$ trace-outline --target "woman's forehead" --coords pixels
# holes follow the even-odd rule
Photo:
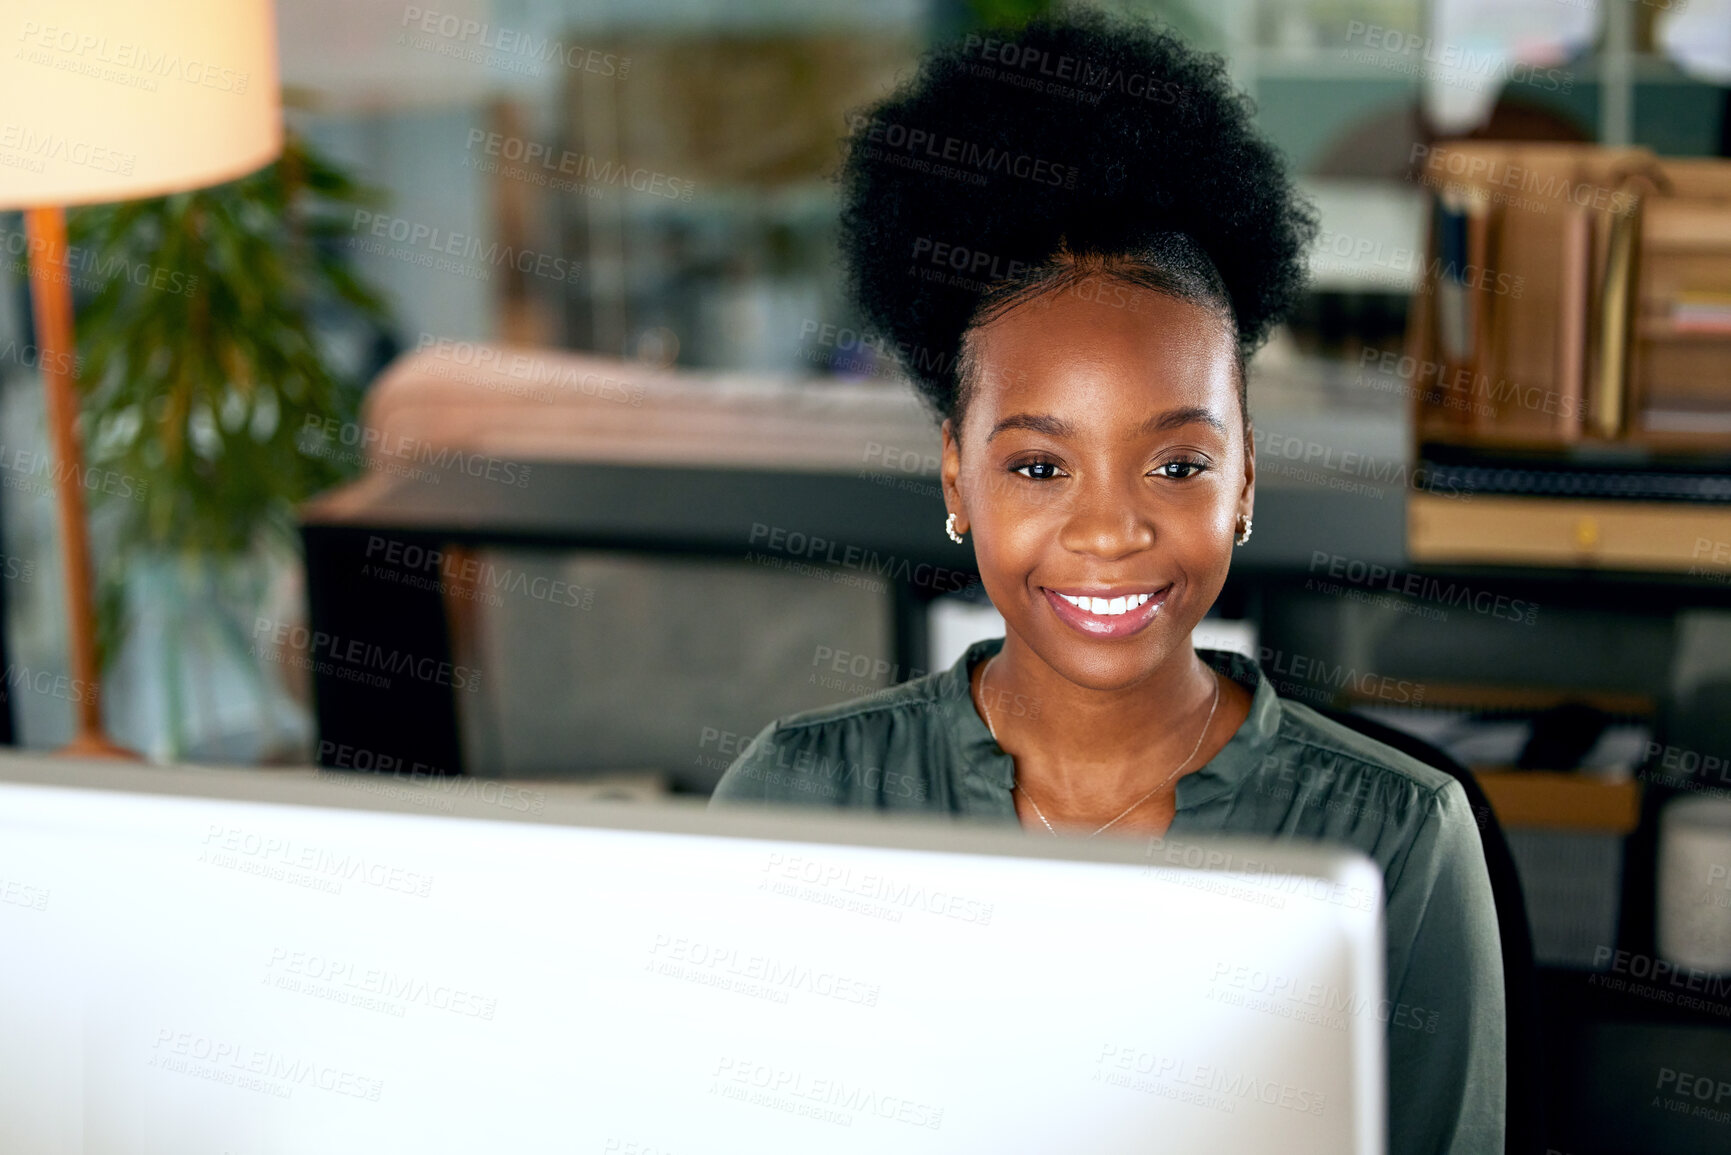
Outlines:
[[[1081,410],[1185,404],[1231,406],[1237,395],[1237,351],[1230,325],[1213,310],[1164,293],[1118,281],[1104,280],[1092,286],[1087,282],[1025,302],[975,329],[970,335],[972,373],[969,404],[970,412],[998,411],[1038,404]]]

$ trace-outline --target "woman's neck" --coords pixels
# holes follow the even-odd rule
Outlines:
[[[1078,685],[1045,663],[1011,631],[997,657],[974,668],[975,703],[996,733],[1001,746],[1015,758],[1017,779],[1048,817],[1085,823],[1095,815],[1103,823],[1136,798],[1160,785],[1155,794],[1169,797],[1180,777],[1206,763],[1233,735],[1249,713],[1250,694],[1230,678],[1215,674],[1188,645],[1135,685],[1108,692]]]

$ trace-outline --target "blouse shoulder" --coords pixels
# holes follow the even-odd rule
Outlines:
[[[1454,779],[1449,773],[1319,713],[1306,705],[1282,697],[1282,714],[1278,734],[1278,741],[1301,747],[1316,758],[1337,763],[1348,763],[1361,767],[1366,771],[1409,783],[1414,787],[1428,793],[1446,788]]]
[[[868,728],[888,720],[887,715],[926,712],[940,704],[943,697],[943,670],[888,687],[860,697],[787,715],[772,724],[777,731],[791,734],[803,730],[836,727]]]
[[[1391,883],[1399,877],[1409,853],[1443,835],[1446,841],[1477,854],[1477,827],[1483,816],[1475,813],[1465,789],[1450,773],[1323,715],[1303,704],[1281,699],[1278,724],[1246,788],[1257,799],[1252,808],[1268,822],[1292,824],[1298,829],[1358,846],[1389,872]]]
[[[766,725],[742,750],[716,786],[711,802],[787,802],[822,805],[927,808],[934,797],[941,768],[931,756],[945,689],[942,671],[892,686],[862,697],[785,716]]]

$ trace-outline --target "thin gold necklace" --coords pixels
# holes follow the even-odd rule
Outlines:
[[[1153,788],[1135,801],[1117,816],[1087,836],[1090,840],[1119,822],[1171,781],[1197,753],[1208,731],[1217,708],[1220,694],[1220,677],[1217,671],[1210,670],[1214,675],[1214,695],[1210,710],[1193,749],[1179,765]],[[988,730],[996,743],[997,736],[992,722],[986,686],[986,677],[998,654],[994,653],[981,672],[980,687],[981,704]],[[1028,799],[1035,812],[1050,833],[1056,836],[1057,832],[1041,810],[1030,792],[1021,783],[1013,783],[1012,790],[1020,789]]]

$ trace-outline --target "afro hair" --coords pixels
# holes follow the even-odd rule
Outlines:
[[[1304,284],[1304,254],[1316,231],[1315,213],[1294,190],[1279,154],[1252,126],[1253,105],[1231,85],[1222,58],[1194,51],[1169,32],[1088,9],[1063,9],[1015,31],[975,33],[926,54],[915,76],[882,101],[852,116],[840,174],[842,258],[852,296],[867,324],[889,342],[920,395],[940,417],[958,417],[966,399],[966,331],[1011,302],[1058,287],[1091,268],[1204,305],[1230,318],[1241,368],[1295,301]]]

